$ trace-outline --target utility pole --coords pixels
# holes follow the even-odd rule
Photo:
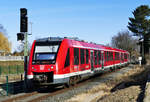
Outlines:
[[[139,41],[141,44],[141,56],[140,61],[141,59],[141,64],[145,64],[145,59],[144,46],[144,38],[140,38]]]
[[[31,33],[28,35],[32,35],[32,26],[33,22],[29,22],[31,26]]]
[[[143,38],[142,45],[142,58],[144,58],[144,40]]]
[[[25,36],[24,50],[24,64],[25,78],[25,86],[27,82],[27,74],[28,60],[28,38],[27,40],[28,36],[28,33],[26,31],[24,36]]]

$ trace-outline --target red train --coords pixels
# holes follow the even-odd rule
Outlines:
[[[129,53],[126,51],[101,45],[77,40],[77,39],[68,38],[48,37],[50,38],[45,38],[36,40],[33,42],[30,54],[29,61],[27,76],[28,81],[31,81],[35,84],[45,85],[56,84],[62,84],[71,85],[82,79],[82,78],[86,76],[90,76],[96,73],[100,73],[104,71],[104,70],[108,70],[122,66],[128,64],[129,60]]]

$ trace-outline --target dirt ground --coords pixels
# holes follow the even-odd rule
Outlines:
[[[142,102],[144,97],[145,88],[145,84],[147,80],[147,76],[149,72],[150,74],[150,66],[139,67],[138,65],[135,65],[131,70],[122,75],[121,75],[114,79],[112,79],[108,81],[103,84],[97,85],[97,87],[90,89],[92,90],[87,90],[87,92],[83,93],[81,93],[75,96],[70,99],[67,100],[67,102]]]

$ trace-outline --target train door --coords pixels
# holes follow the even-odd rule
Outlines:
[[[122,62],[121,56],[121,52],[120,51],[119,56],[120,66]]]
[[[90,53],[90,59],[91,67],[91,71],[95,70],[94,69],[94,59],[93,50],[91,50]]]
[[[101,60],[102,70],[104,67],[104,51],[101,51]]]

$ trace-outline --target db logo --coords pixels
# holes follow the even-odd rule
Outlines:
[[[44,70],[44,66],[42,65],[40,65],[40,70]]]

